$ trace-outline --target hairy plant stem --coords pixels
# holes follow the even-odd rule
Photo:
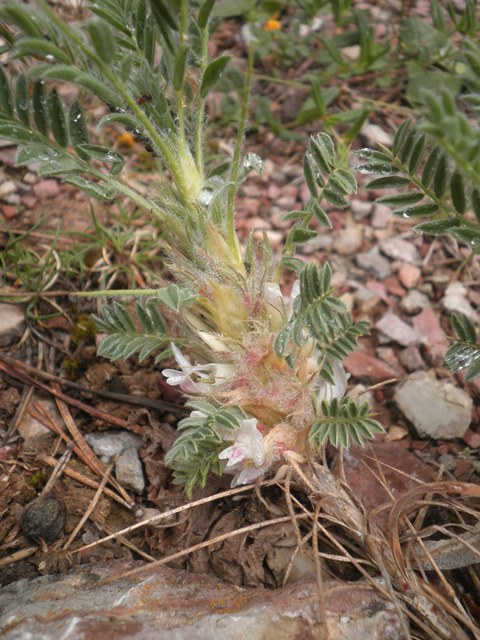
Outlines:
[[[184,95],[183,84],[184,78],[182,80],[181,88],[176,91],[178,127],[180,143],[185,151],[187,150],[187,145],[185,125]],[[180,29],[179,34],[180,42],[180,46],[184,45],[187,40],[188,7],[188,0],[182,0],[181,3],[180,14],[181,12],[180,21]]]
[[[243,94],[242,99],[242,105],[236,139],[231,171],[230,175],[231,185],[228,192],[227,203],[227,243],[239,253],[239,245],[235,230],[234,218],[235,214],[235,195],[239,173],[241,150],[243,146],[243,140],[245,132],[248,115],[248,110],[250,99],[252,80],[254,56],[254,52],[253,47],[250,47],[248,53],[248,60]]]

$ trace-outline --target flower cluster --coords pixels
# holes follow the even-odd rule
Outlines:
[[[188,395],[219,399],[223,402],[241,407],[245,416],[234,431],[216,428],[217,435],[228,444],[218,455],[224,472],[233,474],[232,486],[251,483],[261,477],[279,461],[285,451],[304,452],[307,445],[305,428],[313,421],[311,394],[315,395],[318,404],[342,398],[347,390],[347,376],[339,359],[331,359],[331,378],[330,382],[319,376],[319,352],[313,340],[305,349],[305,356],[300,356],[301,365],[293,370],[275,355],[272,347],[273,337],[291,317],[300,288],[298,280],[294,285],[289,299],[285,299],[278,284],[267,282],[264,288],[263,297],[268,320],[264,334],[259,334],[253,342],[245,342],[241,356],[234,357],[223,340],[197,327],[197,334],[212,353],[222,353],[222,357],[230,361],[226,363],[211,362],[204,364],[194,364],[172,343],[171,351],[180,369],[166,369],[162,371],[169,385],[177,385]]]

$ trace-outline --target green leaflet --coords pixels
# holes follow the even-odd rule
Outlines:
[[[89,143],[88,131],[82,109],[77,99],[71,105],[68,116],[68,125],[69,133],[72,144],[80,158],[87,161],[90,157],[89,154],[83,151],[82,150],[81,146]]]
[[[115,59],[116,45],[112,32],[107,23],[101,20],[94,20],[89,23],[88,28],[88,32],[92,43],[96,52],[99,56],[101,61],[108,64]]]
[[[53,87],[48,96],[47,101],[47,108],[50,127],[53,135],[57,143],[62,147],[66,147],[68,143],[68,137],[66,119],[63,106],[58,95],[57,89]]]
[[[153,297],[146,300],[137,301],[135,309],[140,328],[138,331],[129,313],[120,303],[116,302],[103,308],[101,317],[93,317],[99,329],[107,334],[105,338],[100,345],[98,351],[99,355],[113,360],[118,359],[126,359],[137,353],[140,362],[154,352],[158,352],[170,341],[163,318],[158,310],[158,303]]]
[[[83,153],[90,158],[92,158],[111,165],[110,172],[113,175],[118,175],[122,170],[124,163],[123,157],[117,152],[101,145],[87,144],[80,144],[78,148]]]
[[[205,98],[213,87],[219,80],[226,66],[232,57],[227,55],[225,56],[221,56],[212,61],[207,67],[203,76],[200,88],[200,94],[202,98]]]
[[[9,82],[2,67],[0,65],[0,113],[4,112],[3,113],[7,115],[12,115],[13,111],[11,93]]]
[[[45,136],[47,136],[49,131],[49,125],[47,113],[47,98],[45,92],[44,84],[43,80],[40,79],[35,81],[33,88],[32,100],[33,114],[35,125],[39,132]]]
[[[116,193],[115,189],[112,187],[104,185],[100,183],[89,181],[79,176],[68,176],[63,179],[64,183],[70,184],[84,191],[88,195],[100,200],[109,201],[115,197]]]
[[[14,57],[34,57],[45,58],[48,60],[55,60],[62,63],[68,64],[72,63],[71,57],[64,51],[52,43],[42,38],[25,38],[18,40],[14,52]]]
[[[22,123],[27,127],[29,127],[30,119],[30,103],[28,93],[28,85],[26,75],[23,73],[18,76],[15,89],[15,104],[17,116]]]
[[[329,403],[322,401],[321,410],[323,416],[314,423],[309,432],[309,440],[317,449],[328,442],[334,446],[347,448],[352,440],[356,445],[362,445],[365,440],[374,438],[375,433],[384,432],[383,428],[373,417],[366,402],[360,405],[350,398],[345,398],[340,401],[336,397]]]
[[[173,87],[175,91],[180,91],[183,87],[187,58],[189,51],[189,47],[185,44],[178,49],[175,58],[173,78]]]

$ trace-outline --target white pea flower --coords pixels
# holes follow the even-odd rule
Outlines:
[[[232,434],[228,433],[221,434],[224,439],[229,439],[230,435],[234,435],[236,439],[232,445],[221,452],[218,457],[222,460],[227,460],[225,471],[231,473],[236,473],[231,485],[233,487],[242,484],[248,484],[264,474],[267,467],[263,466],[265,455],[264,439],[257,427],[257,421],[255,418],[240,420],[240,428]]]
[[[201,365],[192,365],[189,359],[172,343],[171,346],[172,353],[176,361],[180,366],[180,370],[168,369],[162,370],[162,374],[167,378],[166,383],[172,386],[180,386],[182,391],[189,394],[206,392],[213,385],[222,384],[234,375],[234,366],[227,364],[212,363]]]

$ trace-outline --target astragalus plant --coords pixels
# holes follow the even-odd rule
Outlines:
[[[139,0],[97,0],[87,5],[86,17],[77,23],[66,23],[42,0],[33,5],[8,1],[0,10],[2,50],[14,72],[8,75],[0,69],[0,136],[18,143],[17,164],[37,163],[40,176],[58,176],[94,197],[108,201],[125,196],[163,224],[162,244],[172,281],[151,291],[115,292],[138,296],[135,319],[119,301],[104,307],[97,325],[107,334],[98,353],[110,359],[156,355],[157,363],[172,354],[177,365],[162,370],[169,385],[178,385],[188,398],[191,415],[179,423],[180,435],[167,457],[178,483],[184,484],[189,494],[196,483],[203,485],[209,472],[233,474],[233,485],[253,482],[278,467],[287,452],[298,460],[309,458],[327,443],[346,448],[351,440],[360,444],[381,429],[366,406],[346,397],[347,379],[342,363],[360,335],[369,332],[366,322],[354,323],[345,305],[333,295],[330,265],[305,264],[293,256],[295,245],[316,235],[315,225],[331,226],[322,201],[343,209],[357,185],[343,157],[338,158],[330,137],[322,133],[309,139],[303,170],[311,196],[305,210],[285,213],[293,225],[282,256],[274,256],[266,237],[241,247],[235,230],[235,193],[250,171],[262,171],[260,157],[242,152],[251,80],[252,52],[246,66],[242,113],[232,158],[205,161],[206,99],[230,61],[228,55],[209,61],[207,44],[216,22],[214,2]],[[103,126],[115,124],[131,130],[153,153],[158,164],[159,186],[147,196],[134,190],[122,177],[123,157],[109,142]],[[81,103],[89,93],[105,104],[105,114],[98,123],[92,144]],[[57,86],[65,82],[79,87],[78,98],[67,107],[62,101]],[[283,295],[280,285],[285,269],[296,271],[297,278],[289,295]],[[175,312],[179,326],[170,329],[161,314],[162,305]]]

